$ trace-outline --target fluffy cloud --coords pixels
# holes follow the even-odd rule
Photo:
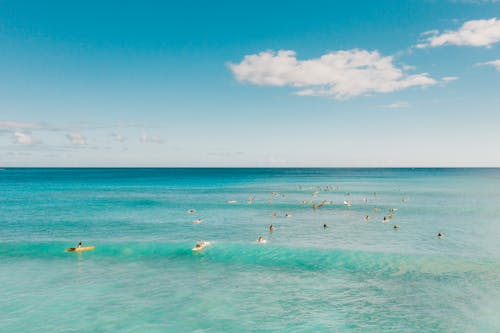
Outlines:
[[[86,143],[86,139],[83,135],[76,133],[70,133],[72,134],[67,134],[66,137],[70,142],[73,145],[85,145]]]
[[[231,63],[227,65],[239,82],[247,82],[258,85],[281,86],[289,86],[302,88],[295,93],[302,96],[332,96],[337,99],[345,99],[374,92],[379,93],[387,93],[415,86],[428,86],[438,83],[426,73],[411,75],[406,74],[403,69],[397,68],[393,63],[393,56],[382,56],[376,51],[354,49],[328,53],[318,58],[306,60],[298,60],[294,51],[287,50],[273,51],[267,51],[256,54],[246,55],[240,63],[236,64]]]
[[[398,101],[387,105],[382,105],[381,107],[393,109],[406,108],[410,107],[410,105],[408,102],[404,101]]]
[[[113,133],[112,136],[116,141],[120,142],[124,142],[126,139],[122,134],[118,133]]]
[[[440,35],[438,31],[432,31],[433,36],[429,37],[422,43],[417,45],[418,48],[437,47],[447,45],[469,46],[480,47],[489,47],[493,44],[500,41],[500,21],[495,18],[490,18],[492,19],[474,20],[465,22],[458,30],[452,31],[446,31]]]
[[[30,122],[26,122],[8,121],[0,121],[0,128],[15,129],[32,129],[39,128],[42,126],[41,125],[36,123]]]
[[[500,59],[496,60],[487,62],[475,64],[478,65],[485,65],[492,66],[496,68],[496,70],[500,72]]]
[[[18,144],[27,145],[31,145],[36,143],[29,134],[23,133],[24,132],[15,131],[13,135],[13,137],[14,143]]]
[[[163,143],[163,141],[159,136],[154,134],[149,136],[145,134],[144,133],[140,139],[141,142],[148,143]]]

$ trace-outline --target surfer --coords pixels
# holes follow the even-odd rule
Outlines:
[[[77,246],[75,247],[77,248],[81,248],[82,246],[82,242],[79,242]]]

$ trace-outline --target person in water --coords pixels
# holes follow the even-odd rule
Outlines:
[[[439,232],[437,235],[438,238],[442,238],[443,236],[443,234]]]
[[[274,231],[274,226],[271,224],[269,227],[269,231],[272,231],[270,232]]]
[[[81,248],[82,246],[82,242],[79,242],[77,246],[75,247],[77,248]]]
[[[401,227],[398,225],[394,225],[393,227],[394,229],[398,229]]]
[[[323,228],[326,229],[328,227],[327,224],[323,224]]]
[[[259,236],[257,242],[260,243],[264,243],[265,241],[263,237],[261,236]]]

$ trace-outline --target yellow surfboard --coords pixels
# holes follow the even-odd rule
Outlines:
[[[93,246],[86,246],[82,247],[74,247],[68,248],[67,247],[66,252],[78,252],[89,251],[94,250],[95,247]]]

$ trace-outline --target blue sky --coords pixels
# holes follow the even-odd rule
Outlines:
[[[171,3],[156,1],[5,1],[0,2],[0,166],[318,166],[325,167],[424,166],[500,166],[499,142],[500,106],[500,1],[470,1],[255,1],[244,3],[229,1],[199,1]]]

